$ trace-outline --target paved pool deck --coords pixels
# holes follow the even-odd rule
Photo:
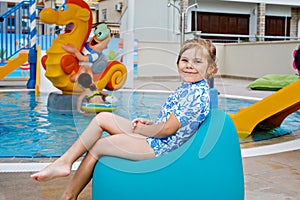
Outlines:
[[[269,141],[248,145],[241,145],[242,149],[245,184],[245,200],[300,200],[300,144],[291,139],[292,136],[287,136],[288,138],[273,139]],[[31,172],[2,172],[0,175],[0,200],[51,200],[56,199],[60,195],[71,176],[64,178],[58,179],[45,183],[38,183],[30,179]],[[226,78],[216,77],[214,83],[221,95],[240,97],[263,98],[273,93],[266,91],[255,91],[247,89],[247,85],[254,79],[248,79]],[[179,84],[180,79],[172,78],[155,79],[144,78],[142,79],[134,80],[134,88],[145,90],[174,90]],[[0,159],[0,164],[9,163],[14,163],[51,162],[53,159],[23,159],[10,158],[6,159]],[[15,88],[20,89],[24,88],[24,82],[6,82],[0,81],[0,89],[11,88]],[[87,200],[91,199],[91,182],[82,193],[78,200]]]

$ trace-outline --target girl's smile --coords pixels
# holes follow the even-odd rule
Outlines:
[[[179,73],[183,79],[184,82],[197,82],[201,80],[205,79],[206,73],[208,67],[208,63],[204,60],[208,54],[207,50],[196,48],[192,48],[187,50],[182,54],[178,64],[178,69]]]

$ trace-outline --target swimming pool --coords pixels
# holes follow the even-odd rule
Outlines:
[[[47,157],[55,157],[59,156],[66,151],[88,124],[94,115],[88,117],[84,117],[77,113],[73,113],[73,115],[67,114],[54,113],[47,110],[47,104],[48,94],[42,93],[38,96],[35,96],[34,92],[30,91],[26,92],[17,91],[15,92],[0,92],[0,105],[1,109],[0,116],[0,157],[26,157],[30,158]],[[136,92],[118,91],[113,94],[117,100],[116,104],[117,110],[113,113],[132,119],[140,117],[155,119],[159,111],[161,106],[170,93]],[[276,137],[290,133],[300,129],[300,113],[292,113],[284,122],[280,128],[269,130],[258,130],[249,138],[239,141],[242,143]],[[224,110],[231,113],[237,112],[239,108],[248,106],[254,103],[254,101],[223,98],[219,98],[219,107]]]

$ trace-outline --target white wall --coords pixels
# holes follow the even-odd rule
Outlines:
[[[178,33],[178,27],[176,24],[179,17],[175,13],[173,8],[167,6],[168,4],[168,0],[128,0],[128,5],[133,5],[132,7],[128,7],[124,12],[121,18],[121,38],[123,33],[130,31],[126,21],[129,16],[134,16],[133,26],[134,32],[134,37],[140,41],[156,41],[154,42],[162,41],[166,41],[179,42],[180,36]]]
[[[221,75],[250,78],[258,78],[267,74],[293,74],[297,72],[292,68],[293,58],[293,51],[298,48],[299,41],[287,41],[285,42],[260,42],[233,44],[215,44],[217,49],[217,61],[219,69],[218,75]],[[139,42],[138,77],[159,77],[178,76],[176,65],[177,56],[179,51],[179,44],[167,42],[162,43],[154,42]]]
[[[134,26],[135,30],[135,36],[138,40],[149,41],[174,41],[173,32],[172,22],[170,19],[171,11],[167,5],[169,1],[165,0],[135,0],[135,22]]]
[[[199,7],[196,9],[203,12],[212,12],[223,13],[242,14],[250,14],[251,10],[256,7],[257,4],[241,2],[230,2],[215,0],[198,0]]]
[[[272,16],[291,17],[291,8],[290,6],[286,6],[272,5],[266,5],[266,15],[268,16]]]
[[[145,77],[162,76],[166,77],[171,76],[178,76],[176,63],[179,50],[179,43],[169,42],[138,42],[138,77]]]
[[[230,44],[216,44],[217,48],[218,65],[219,65],[221,75],[225,75],[243,77],[258,78],[264,75],[269,74],[293,74],[297,72],[292,67],[293,59],[293,51],[298,48],[299,41],[282,41],[280,42],[256,42],[252,43]]]
[[[42,66],[41,59],[38,60],[41,62],[39,63],[40,67],[39,69],[40,71],[39,70],[40,76],[40,80],[39,80],[40,82],[36,84],[39,84],[39,92],[44,93],[57,92],[61,93],[61,91],[55,87],[53,85],[51,81],[45,76],[45,72],[46,72],[44,68]],[[41,53],[41,58],[45,55],[46,55],[46,51],[44,50],[42,50]]]

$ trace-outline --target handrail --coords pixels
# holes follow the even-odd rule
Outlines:
[[[5,17],[3,18],[10,16],[11,14],[12,13],[18,10],[26,4],[27,5],[29,5],[29,1],[23,1],[13,7],[3,14],[2,13],[2,17]]]
[[[19,53],[21,50],[30,48],[30,22],[29,18],[30,14],[30,1],[26,0],[19,3],[0,16],[0,63],[4,62]],[[56,36],[54,31],[55,27],[38,22],[40,11],[44,8],[38,7],[36,9],[36,15],[37,21],[36,25],[37,29],[37,45],[40,45],[42,50],[48,49],[51,45],[53,40]]]
[[[0,16],[1,20],[0,25],[0,42],[1,58],[0,56],[1,61],[6,60],[18,53],[20,50],[26,48],[26,43],[28,44],[29,40],[28,36],[29,24],[28,25],[23,23],[24,21],[24,16],[28,16],[29,10],[29,2],[27,1],[23,1],[18,4]]]

